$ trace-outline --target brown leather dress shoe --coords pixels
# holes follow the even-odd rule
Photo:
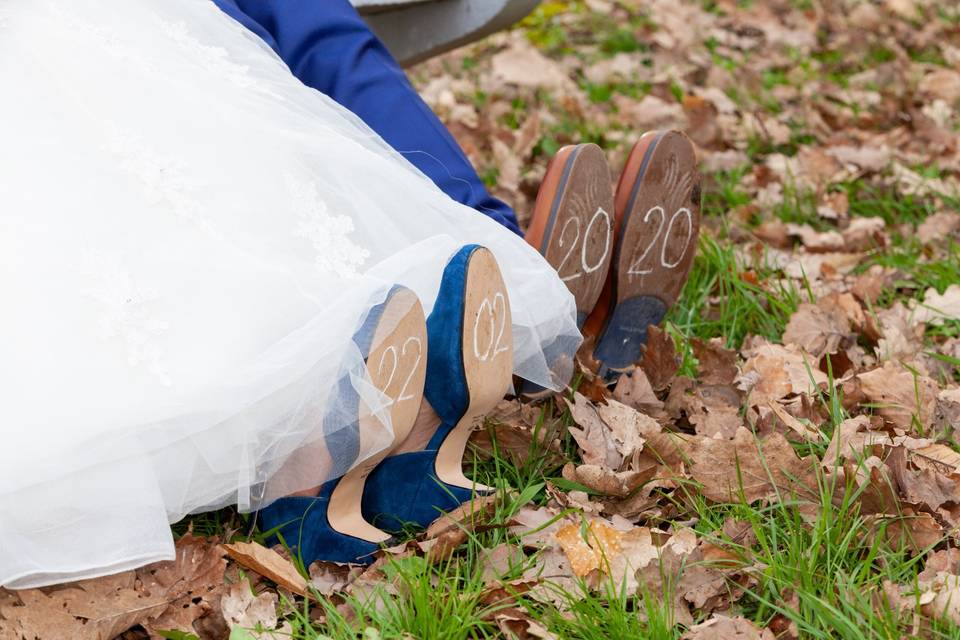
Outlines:
[[[616,190],[612,265],[598,301],[583,327],[587,348],[599,373],[611,377],[632,366],[640,359],[649,326],[659,324],[680,294],[693,264],[700,226],[701,180],[693,144],[686,135],[677,130],[644,133],[631,151]]]
[[[563,147],[554,157],[549,164],[538,194],[530,224],[526,234],[527,241],[540,252],[555,269],[575,297],[578,314],[578,323],[581,327],[595,305],[603,289],[609,268],[613,247],[613,224],[614,196],[609,168],[604,152],[596,144],[580,144]]]

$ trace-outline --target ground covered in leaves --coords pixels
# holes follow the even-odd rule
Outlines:
[[[373,567],[299,566],[282,552],[262,547],[247,518],[227,510],[179,524],[178,561],[62,588],[0,593],[0,638],[11,638],[417,638],[836,638],[960,637],[960,456],[955,431],[960,423],[960,116],[960,7],[936,0],[548,0],[519,27],[411,70],[428,102],[441,114],[494,190],[527,214],[550,155],[565,143],[593,141],[607,150],[616,171],[640,131],[666,127],[684,128],[698,144],[706,179],[704,231],[691,281],[662,331],[654,332],[641,366],[611,391],[582,372],[569,393],[537,406],[506,400],[475,435],[472,456],[477,479],[502,489],[497,497],[477,501],[385,553]]]

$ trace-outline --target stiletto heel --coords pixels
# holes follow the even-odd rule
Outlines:
[[[412,291],[399,286],[392,289],[384,302],[371,309],[366,320],[353,339],[363,354],[372,384],[390,399],[389,410],[394,438],[390,446],[344,473],[363,448],[363,439],[376,429],[376,416],[360,417],[360,399],[346,378],[341,383],[347,396],[355,399],[357,420],[354,425],[326,434],[328,444],[336,440],[335,451],[355,451],[352,460],[341,465],[342,477],[323,483],[316,496],[293,496],[279,499],[259,512],[262,531],[275,531],[274,537],[297,549],[305,564],[318,560],[341,562],[370,563],[373,553],[393,537],[364,520],[361,510],[361,499],[371,471],[409,435],[421,404],[425,379],[428,342],[424,314],[421,304]]]
[[[384,530],[398,532],[406,522],[426,526],[442,512],[452,510],[477,492],[489,492],[491,488],[471,482],[463,473],[462,460],[470,434],[477,420],[494,407],[509,389],[513,365],[512,328],[508,294],[496,261],[489,249],[469,244],[456,253],[445,269],[436,304],[427,322],[429,341],[425,397],[440,417],[441,423],[424,450],[387,457],[371,474],[363,498],[363,516]]]

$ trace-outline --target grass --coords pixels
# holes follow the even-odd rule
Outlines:
[[[704,234],[689,279],[679,300],[668,315],[668,320],[681,336],[707,339],[719,336],[724,338],[728,347],[739,348],[746,335],[759,335],[778,342],[788,320],[801,301],[801,292],[785,280],[777,280],[777,272],[760,261],[755,265],[745,265],[733,246]]]
[[[943,255],[929,260],[924,254],[924,249],[916,238],[911,237],[895,236],[891,247],[872,256],[858,271],[863,271],[874,265],[878,265],[895,270],[897,275],[892,287],[885,290],[878,301],[879,306],[886,307],[898,300],[903,300],[908,298],[921,299],[928,288],[936,289],[941,294],[950,285],[960,282],[960,245],[952,242],[945,247]]]
[[[215,511],[195,514],[182,521],[172,525],[174,535],[178,538],[189,532],[198,536],[221,536],[228,532],[238,532],[242,534],[248,533],[251,529],[248,523],[248,517],[238,513],[234,508],[228,507]]]
[[[561,638],[576,638],[586,640],[606,640],[612,638],[648,638],[652,640],[675,640],[682,634],[674,622],[671,608],[665,605],[661,594],[651,594],[640,600],[626,596],[613,585],[607,584],[599,595],[584,588],[575,593],[561,592],[565,600],[563,611],[553,608],[542,609],[530,604],[527,610],[544,623],[545,627]]]
[[[424,558],[412,557],[396,560],[385,568],[388,578],[400,593],[400,598],[382,587],[376,587],[364,598],[350,597],[339,610],[328,603],[320,601],[327,623],[326,633],[331,637],[354,638],[357,628],[375,628],[381,638],[402,638],[406,634],[418,638],[441,640],[456,640],[462,638],[491,638],[496,636],[496,628],[491,618],[499,610],[506,608],[505,603],[486,604],[483,577],[476,562],[451,562],[431,567]]]
[[[876,252],[858,267],[857,273],[861,273],[876,265],[895,270],[897,276],[892,286],[885,290],[876,303],[881,307],[888,307],[898,300],[921,299],[928,288],[933,288],[942,294],[947,287],[960,281],[960,245],[950,239],[938,254],[931,254],[915,235],[913,228],[938,210],[936,205],[929,200],[910,195],[900,196],[888,190],[880,190],[870,186],[855,182],[844,185],[850,199],[850,215],[882,217],[892,231],[890,246]],[[953,198],[945,197],[945,203],[950,208],[956,209],[957,202]]]
[[[811,505],[786,494],[773,504],[710,504],[693,492],[686,506],[699,534],[740,553],[743,564],[759,568],[733,613],[766,625],[776,618],[794,624],[804,638],[899,638],[910,631],[913,618],[876,604],[884,598],[883,581],[910,585],[922,568],[922,556],[912,557],[883,535],[885,523],[872,524],[859,511],[860,488],[847,484],[838,492],[829,480],[822,480],[820,499]],[[491,600],[483,576],[483,552],[511,539],[502,527],[472,534],[451,560],[432,565],[420,557],[397,559],[385,568],[393,587],[378,586],[362,596],[303,602],[289,617],[295,639],[413,638],[448,640],[501,637],[493,618],[508,607],[520,607],[524,613],[560,638],[606,639],[617,638],[679,639],[683,629],[675,624],[663,593],[628,598],[613,583],[592,591],[583,586],[571,591],[555,590],[561,607],[518,594],[508,601]],[[745,523],[757,541],[749,547],[716,533],[729,517]],[[930,631],[934,638],[960,638],[960,627],[935,621]],[[544,500],[544,486],[541,482],[515,488],[533,503]],[[522,501],[507,501],[492,521],[504,525]],[[493,464],[502,469],[513,467],[510,461],[499,457]],[[520,576],[521,566],[502,576],[507,581]],[[513,477],[522,479],[526,475],[514,466]]]

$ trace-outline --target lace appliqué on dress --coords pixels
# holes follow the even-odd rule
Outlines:
[[[98,47],[116,59],[126,61],[137,68],[141,73],[147,74],[156,73],[156,66],[140,53],[131,48],[128,35],[126,41],[122,34],[104,24],[96,24],[87,19],[74,7],[66,5],[49,7],[53,14],[60,19],[72,35],[80,37],[85,41],[85,45]]]
[[[228,51],[224,48],[204,44],[191,35],[185,22],[172,23],[161,21],[161,27],[164,33],[180,46],[185,52],[201,66],[212,72],[212,76],[224,78],[242,88],[254,87],[258,84],[249,75],[249,67],[232,61]]]
[[[211,223],[203,216],[203,208],[190,192],[198,191],[201,186],[187,177],[192,174],[182,161],[160,155],[146,145],[138,136],[113,128],[107,136],[106,149],[117,156],[120,170],[136,178],[143,188],[148,204],[152,205],[167,204],[176,216],[200,228],[211,235],[216,235]]]
[[[89,276],[92,285],[82,293],[102,304],[102,312],[100,318],[101,334],[104,340],[118,339],[125,345],[127,363],[133,367],[142,367],[164,386],[172,386],[172,380],[163,362],[163,351],[155,342],[169,327],[168,322],[150,315],[151,304],[159,299],[157,292],[151,289],[139,288],[122,265],[120,257],[108,257],[101,254],[89,253],[85,256],[83,271]]]
[[[329,214],[327,203],[320,197],[316,182],[302,183],[288,177],[287,180],[293,202],[294,210],[298,213],[300,221],[295,235],[308,239],[316,253],[315,263],[318,270],[325,273],[331,272],[341,277],[357,277],[357,267],[363,265],[371,253],[355,243],[348,237],[355,229],[353,220],[350,216]]]

